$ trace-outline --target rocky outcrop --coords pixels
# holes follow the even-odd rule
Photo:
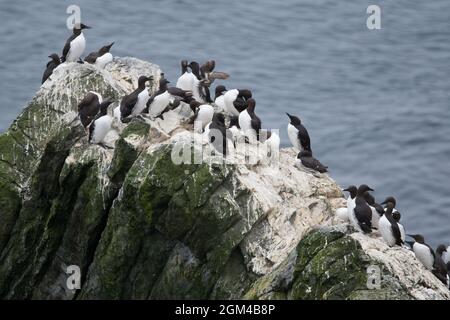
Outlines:
[[[117,58],[102,71],[90,65],[64,64],[57,69],[6,133],[0,136],[0,297],[7,299],[33,298],[38,299],[285,299],[450,299],[449,291],[416,261],[411,252],[403,248],[389,249],[377,238],[354,233],[344,225],[334,226],[333,212],[343,203],[342,191],[328,175],[315,173],[294,165],[295,153],[289,149],[281,149],[278,162],[268,162],[259,145],[248,145],[251,162],[240,153],[224,158],[212,155],[208,143],[193,143],[202,139],[202,134],[194,134],[186,120],[190,115],[190,108],[183,104],[164,115],[164,120],[138,117],[125,126],[115,123],[115,130],[108,135],[108,143],[114,150],[88,144],[86,133],[76,114],[77,103],[89,89],[117,99],[135,88],[138,76],[145,74],[155,77],[149,90],[154,91],[161,72],[157,66],[132,58]],[[68,265],[77,265],[81,272],[81,290],[71,290],[66,286]],[[381,286],[370,290],[367,285],[368,267],[379,266],[382,275]],[[187,158],[193,163],[178,163],[174,160],[181,151],[192,155]]]

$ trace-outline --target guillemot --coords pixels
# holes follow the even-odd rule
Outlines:
[[[163,114],[168,110],[171,100],[171,96],[168,90],[167,84],[170,83],[167,79],[161,78],[159,82],[159,88],[157,92],[151,96],[146,103],[146,107],[144,113],[149,113],[150,116],[154,118],[159,117],[163,118]]]
[[[226,87],[222,85],[220,85],[215,88],[215,98],[214,103],[219,107],[221,111],[225,111],[226,108],[224,99],[224,95],[227,91]]]
[[[215,113],[211,122],[209,125],[209,130],[208,134],[209,138],[209,143],[212,144],[215,149],[224,156],[228,155],[227,154],[227,132],[225,124],[225,119],[223,113]]]
[[[203,130],[210,122],[212,122],[214,114],[214,109],[211,105],[207,104],[203,104],[195,100],[194,100],[190,102],[190,106],[191,110],[195,113],[191,121],[192,123],[196,122],[200,122],[201,123],[201,127],[199,127]]]
[[[48,57],[52,60],[47,63],[46,68],[43,74],[42,81],[41,83],[44,83],[50,76],[53,72],[53,71],[61,62],[59,56],[55,53],[52,54],[48,56]]]
[[[433,250],[430,246],[426,244],[423,236],[419,234],[413,235],[407,235],[415,240],[412,245],[413,252],[414,252],[417,259],[429,270],[433,270],[434,266],[435,258],[435,254]]]
[[[75,62],[79,60],[81,56],[84,52],[86,45],[86,41],[82,30],[86,29],[90,29],[90,27],[81,23],[80,25],[79,23],[74,26],[73,30],[73,34],[68,38],[63,49],[61,60],[63,62]]]
[[[110,130],[112,125],[113,119],[107,112],[108,107],[113,101],[109,99],[105,99],[100,105],[100,111],[96,118],[89,127],[89,142],[92,144],[98,144],[106,148],[111,148],[104,143],[104,139]]]
[[[320,173],[324,173],[328,171],[328,167],[324,165],[318,160],[314,158],[311,150],[305,150],[307,149],[300,151],[297,156],[297,158],[301,163],[304,166]]]
[[[301,122],[300,118],[286,113],[290,120],[290,122],[287,127],[288,135],[291,143],[298,151],[307,150],[311,150],[311,145],[310,138],[308,132]]]
[[[347,218],[351,223],[353,225],[357,225],[357,221],[355,216],[354,213],[354,209],[356,205],[355,201],[357,193],[357,187],[353,185],[352,185],[342,191],[349,192],[349,195],[346,201],[347,205]]]
[[[372,211],[372,228],[377,229],[378,229],[378,223],[380,218],[384,213],[384,208],[379,204],[375,202],[375,198],[368,192],[365,192],[363,196]]]
[[[89,91],[83,99],[78,105],[78,113],[82,124],[85,128],[89,126],[94,119],[98,113],[100,109],[100,105],[102,102],[102,96],[98,93],[93,91]]]
[[[391,202],[386,202],[387,209],[379,220],[378,227],[379,225],[379,230],[385,242],[391,247],[395,245],[401,246],[403,245],[403,241],[401,236],[401,232],[398,223],[393,219],[392,213],[395,205]]]
[[[224,110],[230,115],[239,116],[240,112],[241,112],[247,108],[247,103],[248,99],[252,98],[252,92],[247,89],[232,89],[225,92],[224,97],[224,106],[225,106]]]
[[[113,57],[111,53],[109,52],[111,48],[114,44],[114,42],[111,43],[111,44],[104,46],[97,51],[95,52],[90,53],[89,55],[85,57],[84,61],[89,63],[91,64],[95,64],[97,67],[102,68],[108,63],[113,61]]]
[[[247,137],[250,137],[259,140],[259,136],[261,128],[261,121],[259,117],[255,114],[255,110],[256,102],[252,97],[247,100],[248,107],[239,114],[239,125],[241,129]]]
[[[401,217],[401,215],[399,211],[395,209],[393,209],[397,211],[393,211],[392,216],[393,218],[397,223],[399,227],[401,235],[401,238],[404,244],[406,241],[405,235],[406,237],[404,226],[400,223]]]
[[[372,230],[371,220],[372,218],[372,212],[369,206],[365,200],[363,196],[365,192],[370,191],[375,191],[366,185],[364,184],[359,186],[356,196],[355,201],[355,206],[353,210],[352,217],[355,217],[351,221],[356,229],[365,233],[370,233]]]
[[[141,113],[146,107],[147,102],[150,98],[148,91],[146,88],[145,83],[152,80],[153,78],[152,76],[146,77],[148,76],[140,76],[138,80],[138,85],[137,89],[130,94],[123,97],[121,101],[120,106],[115,109],[120,108],[120,118],[122,122],[127,122],[125,119],[131,115],[137,115]],[[114,112],[117,117],[116,109]]]
[[[443,259],[443,254],[447,252],[447,248],[445,245],[441,244],[436,248],[436,252],[434,266],[433,274],[443,283],[447,286],[450,284],[448,284],[447,273],[447,268],[446,264]]]

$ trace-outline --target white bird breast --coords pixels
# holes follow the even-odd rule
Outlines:
[[[113,61],[113,57],[111,53],[108,52],[97,58],[95,62],[95,65],[100,68],[104,68],[106,64],[111,62]]]
[[[413,246],[413,250],[417,258],[427,269],[431,270],[433,269],[434,259],[431,253],[429,248],[425,245],[415,242]]]
[[[147,88],[146,88],[140,93],[139,93],[137,102],[132,111],[132,115],[136,115],[141,114],[144,109],[146,108],[146,104],[150,97],[148,93]]]
[[[239,91],[236,89],[231,89],[233,90],[228,90],[224,95],[224,101],[225,111],[233,115],[238,116],[239,114],[238,110],[234,107],[233,103],[236,99],[238,97]]]
[[[396,242],[395,238],[393,235],[392,231],[391,224],[384,214],[379,220],[378,225],[379,230],[385,242],[390,246],[394,246]]]
[[[84,52],[86,44],[86,42],[83,33],[81,33],[81,34],[71,41],[69,51],[66,57],[66,61],[71,62],[76,62],[81,56]]]
[[[150,106],[149,111],[150,115],[154,117],[160,115],[163,110],[169,105],[171,96],[168,92],[169,91],[165,91],[165,92],[155,97]]]
[[[298,135],[298,131],[293,125],[289,123],[287,127],[288,136],[291,143],[297,150],[301,151],[301,146],[299,142]]]
[[[91,138],[91,142],[94,143],[99,143],[103,142],[104,139],[109,131],[110,131],[112,123],[113,120],[111,116],[107,115],[106,115],[99,118],[95,121],[95,125],[93,134]]]
[[[199,106],[199,111],[197,115],[196,121],[200,121],[202,124],[202,128],[205,128],[206,125],[211,122],[214,114],[214,108],[210,105],[204,104],[206,105],[203,105]]]

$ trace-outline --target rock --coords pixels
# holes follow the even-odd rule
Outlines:
[[[108,136],[108,142],[114,149],[88,144],[87,135],[76,114],[77,103],[89,89],[118,99],[134,89],[139,75],[154,75],[150,90],[154,93],[161,71],[158,66],[132,58],[117,58],[103,70],[88,64],[64,64],[58,67],[7,132],[0,136],[0,298],[69,299],[357,299],[403,298],[408,299],[449,299],[448,290],[416,261],[408,250],[400,248],[388,249],[377,236],[369,237],[354,233],[344,225],[332,226],[335,222],[334,212],[345,204],[341,189],[329,176],[294,166],[296,153],[290,149],[280,150],[278,163],[266,161],[264,143],[246,146],[249,159],[240,151],[224,158],[213,154],[202,134],[194,134],[187,120],[192,114],[186,103],[164,114],[164,120],[138,116],[126,125],[115,123],[115,129]],[[378,265],[383,271],[381,289],[367,289],[367,266]],[[71,265],[79,266],[81,273],[81,289],[72,291],[67,286],[67,268]]]

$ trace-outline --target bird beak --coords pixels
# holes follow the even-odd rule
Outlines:
[[[415,239],[415,235],[407,234],[406,235],[408,236],[414,239]]]
[[[167,79],[167,83],[170,83],[169,79],[168,81]]]
[[[373,189],[369,187],[368,190],[371,191],[376,191],[374,190]]]
[[[291,117],[291,115],[290,114],[286,112],[286,114],[290,119]]]
[[[115,42],[113,42],[107,46],[109,49],[113,46]]]
[[[91,29],[91,27],[86,25],[84,25],[83,29]]]
[[[343,191],[347,191],[348,193],[349,189],[347,188],[345,189],[343,189]]]

